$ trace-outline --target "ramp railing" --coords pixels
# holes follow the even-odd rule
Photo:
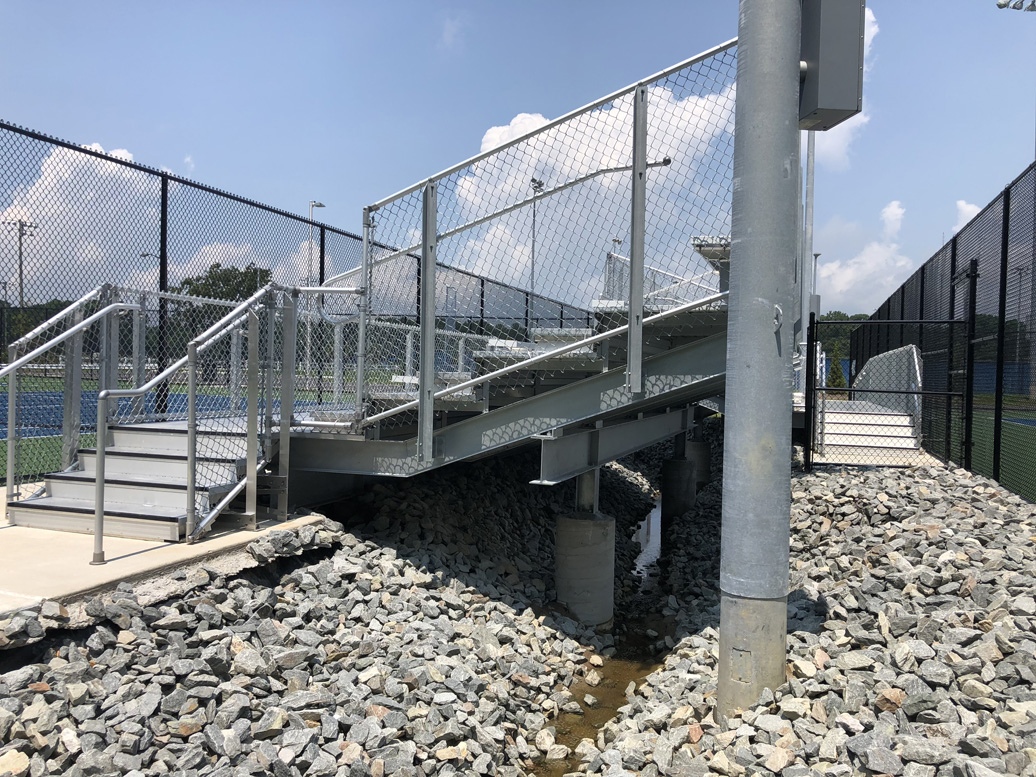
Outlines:
[[[612,354],[623,354],[629,390],[641,391],[645,314],[652,314],[652,293],[670,307],[706,298],[718,291],[709,261],[695,249],[696,236],[730,233],[736,51],[734,40],[552,121],[526,114],[485,134],[482,153],[364,209],[364,250],[361,268],[329,280],[328,285],[350,284],[367,289],[357,308],[357,417],[365,424],[375,418],[417,428],[421,457],[429,459],[437,394],[491,372],[500,376],[491,391],[517,397],[579,374],[599,371],[607,362],[598,351],[567,347],[558,359],[540,361],[535,375],[508,368],[544,351],[624,327],[625,343],[609,343]],[[385,353],[408,354],[417,371],[417,408],[400,413],[401,397],[384,386],[399,365],[383,362]],[[470,353],[470,370],[442,354],[445,344],[438,332],[467,330],[492,339]],[[609,252],[628,255],[629,272],[605,278],[601,261]],[[404,347],[401,331],[378,326],[382,321],[419,327],[413,351]],[[602,303],[615,293],[622,305]],[[681,324],[673,316],[671,336]]]

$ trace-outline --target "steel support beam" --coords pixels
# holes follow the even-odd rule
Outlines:
[[[671,406],[689,404],[716,396],[724,391],[725,335],[715,335],[645,359],[645,390],[641,398],[634,398],[625,386],[625,370],[615,369],[450,425],[437,431],[436,440],[441,442],[442,456],[429,463],[417,456],[416,440],[397,441],[369,440],[337,440],[300,435],[293,440],[292,465],[301,470],[408,477],[437,467],[522,443],[532,437],[559,428]],[[788,425],[791,411],[789,398]]]
[[[675,410],[626,422],[603,426],[598,429],[578,431],[540,440],[541,452],[540,477],[532,483],[542,485],[554,485],[564,481],[653,444],[686,432],[690,427],[687,420],[688,414],[682,410]]]

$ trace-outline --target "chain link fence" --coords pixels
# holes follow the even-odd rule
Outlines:
[[[628,364],[638,371],[640,358],[726,324],[722,301],[667,318],[674,309],[719,295],[724,286],[730,226],[736,50],[733,41],[518,137],[488,132],[483,146],[497,146],[365,210],[366,268],[332,279],[332,284],[367,286],[368,319],[358,345],[363,371],[358,394],[367,423],[378,422],[383,433],[409,434],[419,421],[417,401],[424,390],[435,393],[435,411],[486,411],[585,375]],[[558,353],[527,368],[508,369],[554,351]],[[617,336],[584,345],[580,341],[610,332]],[[422,364],[435,386],[422,385]]]
[[[145,308],[136,379],[143,383],[185,354],[188,341],[230,309],[218,300],[241,301],[271,282],[287,285],[317,285],[329,277],[359,266],[362,253],[361,237],[133,162],[127,151],[103,152],[98,145],[80,146],[0,121],[0,338],[10,361],[27,353],[46,339],[60,334],[67,321],[54,321],[27,339],[22,338],[101,285],[140,290]],[[33,367],[20,370],[17,425],[18,479],[32,479],[62,463],[60,433],[65,421],[64,351],[54,348]],[[84,405],[78,412],[85,422],[83,444],[89,444],[94,415],[88,403],[96,400],[96,375],[101,341],[93,329],[82,336]],[[200,365],[201,375],[229,381],[229,342],[210,348]],[[120,345],[130,349],[130,314],[120,316]],[[169,412],[175,412],[182,392],[173,387],[168,391]],[[88,317],[101,302],[93,298],[78,310]],[[7,424],[7,397],[0,397],[0,423]],[[120,365],[120,380],[131,378]],[[9,378],[2,379],[0,391],[6,391]]]
[[[1017,178],[880,306],[868,323],[851,333],[849,384],[854,387],[873,361],[907,345],[918,348],[923,366],[923,390],[927,395],[922,404],[922,446],[931,454],[994,479],[1027,499],[1036,500],[1036,383],[1033,374],[1036,340],[1033,335],[1036,300],[1036,163]],[[944,400],[934,395],[944,391]]]

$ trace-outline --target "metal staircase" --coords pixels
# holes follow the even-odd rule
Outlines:
[[[96,560],[103,560],[104,534],[194,542],[222,516],[236,515],[252,526],[264,512],[284,518],[293,507],[329,502],[368,476],[406,476],[522,445],[540,446],[542,483],[557,482],[692,427],[695,403],[722,394],[725,363],[727,237],[732,176],[734,49],[733,40],[494,148],[365,209],[361,258],[358,264],[316,286],[269,285],[238,303],[103,286],[12,344],[0,380],[7,393],[7,508],[9,520],[19,524],[94,533]],[[285,257],[273,277],[300,277]]]
[[[104,478],[104,531],[106,535],[177,542],[185,536],[187,526],[188,438],[186,425],[174,423],[153,423],[110,427]],[[47,474],[44,481],[44,496],[11,504],[9,519],[13,524],[68,531],[91,532],[94,526],[97,465],[96,448],[85,448],[77,451],[81,469]],[[222,430],[218,445],[210,443],[204,447],[218,447],[221,455],[205,459],[205,480],[195,484],[201,510],[206,513],[219,504],[244,478],[247,443],[245,433]]]

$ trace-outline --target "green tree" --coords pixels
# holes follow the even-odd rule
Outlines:
[[[822,315],[817,320],[825,323],[819,327],[817,338],[828,352],[836,346],[841,354],[848,354],[850,350],[850,337],[853,330],[858,326],[857,322],[869,319],[869,314],[857,314],[849,315],[841,311],[834,310]]]
[[[203,274],[186,278],[174,291],[185,295],[236,301],[242,301],[253,295],[260,288],[270,282],[272,272],[268,269],[260,269],[253,262],[243,268],[224,266],[217,262],[210,266]]]
[[[829,369],[826,386],[832,388],[843,389],[847,387],[847,383],[842,365],[840,347],[837,344],[827,349],[827,354]]]

